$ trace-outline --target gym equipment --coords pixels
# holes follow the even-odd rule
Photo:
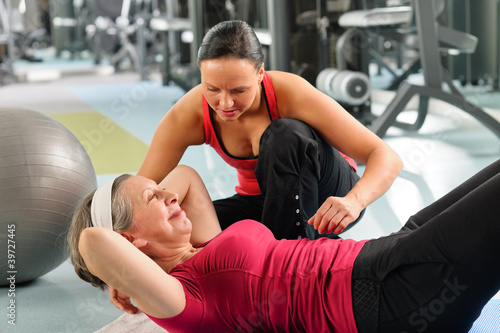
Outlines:
[[[267,5],[268,33],[272,42],[269,46],[269,64],[266,68],[294,73],[300,76],[310,83],[340,102],[344,108],[362,122],[370,121],[370,97],[368,93],[370,89],[370,83],[366,80],[368,72],[362,71],[356,53],[352,57],[351,66],[337,66],[335,54],[335,46],[338,39],[345,30],[338,25],[338,18],[347,11],[358,6],[356,1],[295,0],[291,1],[279,0],[268,0]],[[350,86],[342,86],[346,83]]]
[[[86,33],[94,55],[94,60],[97,65],[103,57],[107,59],[117,72],[123,59],[130,59],[135,70],[140,74],[140,80],[146,80],[150,77],[147,71],[148,57],[148,52],[155,41],[147,28],[149,19],[150,19],[156,3],[151,0],[142,0],[138,1],[126,0],[92,0],[91,7],[95,16],[95,20],[86,26]]]
[[[316,87],[321,91],[327,94],[339,102],[344,102],[353,105],[360,105],[368,101],[370,94],[370,86],[371,88],[370,80],[367,74],[360,72],[350,71],[348,70],[340,71],[334,68],[326,68],[319,73],[316,80]]]
[[[417,42],[424,79],[424,85],[417,85],[404,81],[400,84],[395,96],[381,116],[374,120],[370,128],[373,132],[382,138],[390,126],[395,126],[407,130],[416,131],[420,129],[424,122],[427,114],[429,102],[431,98],[439,99],[455,106],[472,115],[500,138],[500,123],[481,108],[467,101],[454,85],[441,64],[440,50],[452,50],[456,52],[473,53],[477,44],[477,40],[475,36],[439,25],[436,20],[434,1],[438,4],[443,2],[436,0],[412,0],[410,8],[413,12],[416,20]],[[390,18],[390,11],[384,11],[382,15],[378,15],[379,19],[373,19],[373,13],[369,10],[349,12],[343,15],[355,16],[358,20],[345,20],[341,17],[338,21],[340,25],[350,29],[346,31],[346,34],[355,29],[366,30],[372,33],[376,32],[378,28],[388,25],[385,20],[380,22],[381,18]],[[414,95],[419,95],[419,104],[417,118],[413,123],[399,122],[397,117],[404,109]],[[444,82],[450,92],[442,88]]]
[[[90,13],[88,1],[83,0],[77,1],[67,1],[49,0],[50,15],[51,40],[56,50],[56,56],[61,56],[63,50],[69,51],[73,55],[89,48],[88,40],[84,38],[86,26],[90,17]]]
[[[9,14],[10,10],[9,3],[10,2],[4,3],[4,0],[0,0],[0,86],[7,79],[11,81],[15,80],[13,68],[13,60],[14,40],[10,25]]]
[[[486,84],[492,83],[494,88],[498,88],[500,69],[499,56],[500,28],[499,3],[496,1],[480,1],[472,2],[469,0],[447,0],[446,5],[446,26],[466,32],[478,37],[479,41],[476,50],[473,54],[463,54],[446,57],[447,62],[446,67],[449,71],[452,78],[460,81],[462,85],[469,83],[473,85]]]
[[[283,0],[268,0],[267,5],[269,30],[272,38],[272,44],[270,47],[270,69],[275,70],[290,71],[290,60],[289,48],[290,38],[288,17],[290,4]]]
[[[157,33],[161,36],[160,40],[161,50],[156,58],[160,59],[160,68],[162,84],[167,85],[172,81],[183,89],[188,90],[200,83],[200,73],[196,63],[196,57],[204,35],[209,28],[218,23],[225,20],[241,19],[253,26],[255,32],[263,47],[265,55],[272,43],[271,35],[266,27],[267,21],[265,10],[267,6],[264,0],[215,1],[207,0],[202,1],[196,0],[181,1],[177,0],[165,0],[162,10],[156,13],[154,11],[147,27],[153,33]]]
[[[0,1],[0,45],[7,45],[9,40],[10,31],[9,16],[9,12],[8,8],[4,2],[4,0]]]
[[[199,73],[194,68],[193,64],[189,64],[185,66],[181,66],[181,52],[178,41],[182,40],[181,33],[192,31],[193,23],[190,18],[177,17],[174,13],[178,13],[177,1],[167,0],[165,12],[160,15],[157,15],[151,18],[149,28],[161,34],[162,46],[162,60],[160,66],[163,85],[168,85],[171,80],[187,91],[199,83]]]
[[[339,19],[339,25],[347,29],[340,37],[336,45],[337,68],[342,69],[348,68],[348,53],[354,51],[345,46],[350,46],[351,40],[355,40],[355,45],[360,45],[364,47],[357,47],[354,52],[358,53],[359,63],[358,70],[368,73],[370,61],[369,57],[374,59],[379,68],[378,73],[383,68],[394,77],[387,90],[396,90],[403,81],[410,75],[417,72],[421,67],[421,59],[417,56],[407,61],[407,68],[401,75],[395,72],[386,59],[388,54],[385,44],[390,43],[396,51],[397,68],[402,69],[404,53],[411,49],[418,53],[418,40],[415,13],[410,0],[386,0],[387,7],[378,7],[371,9],[356,10],[345,13]],[[434,0],[434,16],[437,20],[444,12],[445,6],[444,0]],[[463,48],[463,53],[467,50],[473,51],[477,42],[475,37],[468,35],[470,44]],[[445,52],[447,46],[444,41],[440,41]]]
[[[11,284],[13,279],[16,284],[29,281],[48,273],[67,259],[66,234],[70,225],[72,215],[79,201],[88,193],[97,186],[96,176],[90,159],[83,147],[73,134],[56,120],[38,112],[19,108],[0,108],[0,285]]]

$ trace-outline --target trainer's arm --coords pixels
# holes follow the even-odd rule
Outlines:
[[[279,110],[283,116],[302,120],[317,130],[328,143],[340,151],[366,166],[362,177],[345,197],[329,197],[309,222],[317,228],[320,233],[333,231],[338,234],[350,223],[356,220],[362,210],[381,196],[389,189],[397,177],[403,165],[399,155],[380,138],[364,126],[350,114],[338,103],[330,97],[318,90],[302,78],[294,74],[279,72],[271,72],[271,78],[275,87]],[[298,95],[296,91],[302,92]]]
[[[221,232],[220,225],[212,202],[208,192],[202,180],[196,171],[190,167],[183,165],[179,165],[158,185],[170,191],[178,194],[180,204],[192,224],[192,232],[190,242],[195,246],[209,241]]]

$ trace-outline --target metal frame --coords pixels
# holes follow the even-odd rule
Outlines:
[[[288,9],[289,5],[286,0],[268,0],[267,4],[269,29],[273,43],[270,46],[270,69],[273,70],[290,71],[290,56],[288,17]]]
[[[474,117],[500,138],[500,123],[481,108],[467,101],[459,91],[454,86],[448,75],[444,72],[439,55],[438,40],[438,31],[443,27],[439,27],[434,17],[434,11],[433,0],[413,0],[413,4],[415,11],[419,41],[421,61],[425,83],[423,86],[415,85],[411,84],[406,81],[401,84],[394,98],[389,104],[381,116],[374,120],[370,128],[372,131],[380,137],[384,136],[387,130],[391,126],[395,126],[408,130],[418,130],[424,123],[428,110],[429,99],[433,98],[441,100],[460,108]],[[419,95],[419,101],[418,116],[414,123],[404,123],[396,120],[397,116],[403,111],[410,100],[415,95]],[[443,82],[450,88],[451,92],[445,92],[442,88]]]

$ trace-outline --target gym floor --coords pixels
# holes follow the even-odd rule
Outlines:
[[[50,115],[70,129],[85,147],[93,163],[99,185],[119,173],[135,173],[143,160],[157,124],[170,107],[185,93],[176,85],[160,86],[159,80],[139,81],[139,76],[132,72],[110,73],[106,66],[96,67],[87,59],[60,60],[49,57],[39,64],[16,63],[16,71],[26,80],[0,87],[1,107],[22,107]],[[437,101],[431,101],[430,112],[420,132],[410,133],[394,128],[389,129],[384,140],[400,154],[405,163],[405,167],[391,189],[381,198],[370,206],[361,222],[342,237],[356,239],[373,238],[398,230],[410,215],[438,198],[487,165],[500,158],[500,139],[470,116],[450,105]],[[110,303],[107,292],[102,292],[79,280],[67,260],[56,269],[32,282],[16,286],[16,326],[10,325],[5,314],[0,322],[0,332],[94,332],[118,318],[122,313]],[[229,196],[233,193],[237,175],[207,146],[190,147],[180,163],[194,167],[202,176],[213,199]],[[458,86],[470,102],[488,109],[494,117],[500,119],[500,94],[487,86]],[[380,113],[391,99],[393,93],[374,89],[372,99],[372,113]],[[99,127],[99,121],[104,118],[111,120],[116,125],[111,132]],[[373,77],[374,88],[383,86],[385,78]],[[7,315],[6,298],[2,296],[3,311]],[[0,295],[8,295],[8,288],[1,286]],[[500,292],[493,299],[500,302]],[[413,117],[412,111],[403,117]],[[360,165],[359,172],[363,173],[364,168]],[[500,324],[494,332],[500,332]],[[417,75],[413,80],[422,80]]]

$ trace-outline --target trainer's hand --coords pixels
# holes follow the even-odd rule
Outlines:
[[[130,314],[134,314],[138,312],[138,308],[134,306],[131,302],[130,297],[123,293],[117,290],[110,286],[108,286],[109,293],[111,302],[119,309],[125,312]]]
[[[319,234],[328,233],[332,232],[336,234],[341,233],[348,225],[356,220],[363,208],[355,201],[350,200],[345,197],[336,197],[330,196],[321,206],[313,217],[309,219],[308,224],[313,225]]]

